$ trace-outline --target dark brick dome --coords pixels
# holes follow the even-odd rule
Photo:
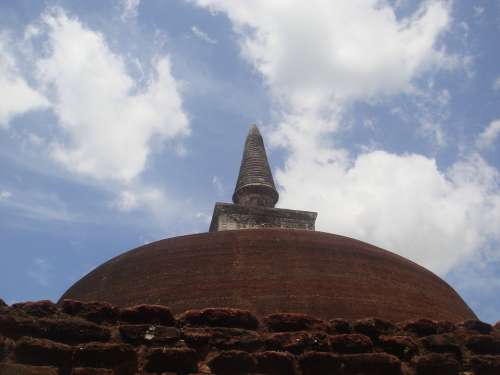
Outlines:
[[[99,300],[122,306],[150,303],[168,305],[174,313],[208,307],[232,307],[246,309],[260,315],[278,312],[300,312],[323,318],[341,318],[354,319],[373,316],[395,321],[420,318],[440,320],[460,321],[477,318],[473,312],[447,283],[426,269],[400,256],[360,241],[338,235],[303,230],[265,229],[249,229],[197,234],[166,239],[137,248],[114,258],[100,266],[76,283],[61,297],[86,301]]]

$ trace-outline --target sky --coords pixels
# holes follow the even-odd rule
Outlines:
[[[256,123],[263,134],[280,197],[278,207],[318,212],[317,230],[349,236],[395,252],[430,269],[452,285],[483,321],[496,322],[500,315],[500,167],[500,1],[318,0],[305,1],[265,0],[123,0],[53,1],[5,0],[0,3],[0,298],[8,302],[45,299],[57,300],[68,287],[103,262],[130,249],[163,238],[207,231],[215,201],[230,202],[236,180],[244,141],[250,125]]]

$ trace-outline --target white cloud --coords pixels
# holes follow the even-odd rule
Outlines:
[[[1,190],[0,193],[0,201],[2,200],[6,200],[10,198],[12,195],[12,193],[8,191],[4,190]]]
[[[27,271],[27,275],[35,281],[42,286],[48,286],[52,277],[53,270],[53,266],[45,259],[41,258],[35,258]]]
[[[216,44],[217,42],[216,40],[212,38],[205,32],[201,30],[196,26],[192,26],[191,29],[192,33],[198,38],[201,40],[210,44]]]
[[[499,91],[500,89],[500,76],[498,77],[497,77],[493,84],[493,88],[495,91]]]
[[[137,17],[138,13],[139,5],[140,7],[141,0],[121,0],[121,7],[122,11],[121,18],[124,22],[130,19]]]
[[[7,127],[13,118],[29,111],[46,108],[49,104],[46,98],[29,85],[22,75],[19,69],[15,58],[12,52],[13,48],[5,34],[0,34],[0,98],[0,127]]]
[[[44,24],[48,38],[47,47],[49,54],[37,62],[37,73],[53,103],[53,110],[58,119],[58,124],[67,138],[52,145],[52,156],[70,171],[100,180],[111,180],[128,183],[142,173],[151,150],[151,143],[176,138],[189,133],[188,119],[182,108],[182,102],[178,89],[178,84],[172,76],[169,56],[159,57],[152,62],[154,75],[143,88],[128,74],[125,58],[111,51],[102,35],[85,27],[77,19],[68,17],[62,10],[57,9],[45,15]]]
[[[212,179],[212,184],[216,190],[219,195],[220,195],[224,194],[225,190],[224,186],[219,177],[215,176],[213,176]]]
[[[111,206],[122,212],[130,212],[145,207],[151,210],[162,212],[166,204],[166,199],[163,192],[155,188],[139,187],[135,187],[120,192],[116,199],[111,202]]]
[[[480,133],[476,141],[477,146],[482,149],[492,147],[495,142],[500,135],[500,119],[492,121],[484,131]]]

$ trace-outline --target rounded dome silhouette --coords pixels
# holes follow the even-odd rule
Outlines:
[[[409,260],[390,252],[351,238],[316,231],[277,229],[246,229],[205,233],[170,238],[145,245],[118,256],[101,265],[77,282],[61,297],[86,301],[106,301],[119,306],[128,306],[147,303],[168,305],[175,314],[190,309],[213,307],[231,307],[249,310],[260,316],[280,312],[300,312],[323,318],[338,318],[355,319],[367,317],[378,317],[393,321],[421,318],[440,320],[459,321],[476,318],[474,313],[448,284],[431,272]]]

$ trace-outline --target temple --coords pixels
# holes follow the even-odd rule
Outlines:
[[[209,232],[217,231],[258,228],[280,228],[314,230],[317,213],[313,212],[274,208],[279,198],[267,157],[263,140],[257,125],[252,125],[246,139],[239,173],[234,193],[232,198],[233,204],[219,202],[215,205]]]

